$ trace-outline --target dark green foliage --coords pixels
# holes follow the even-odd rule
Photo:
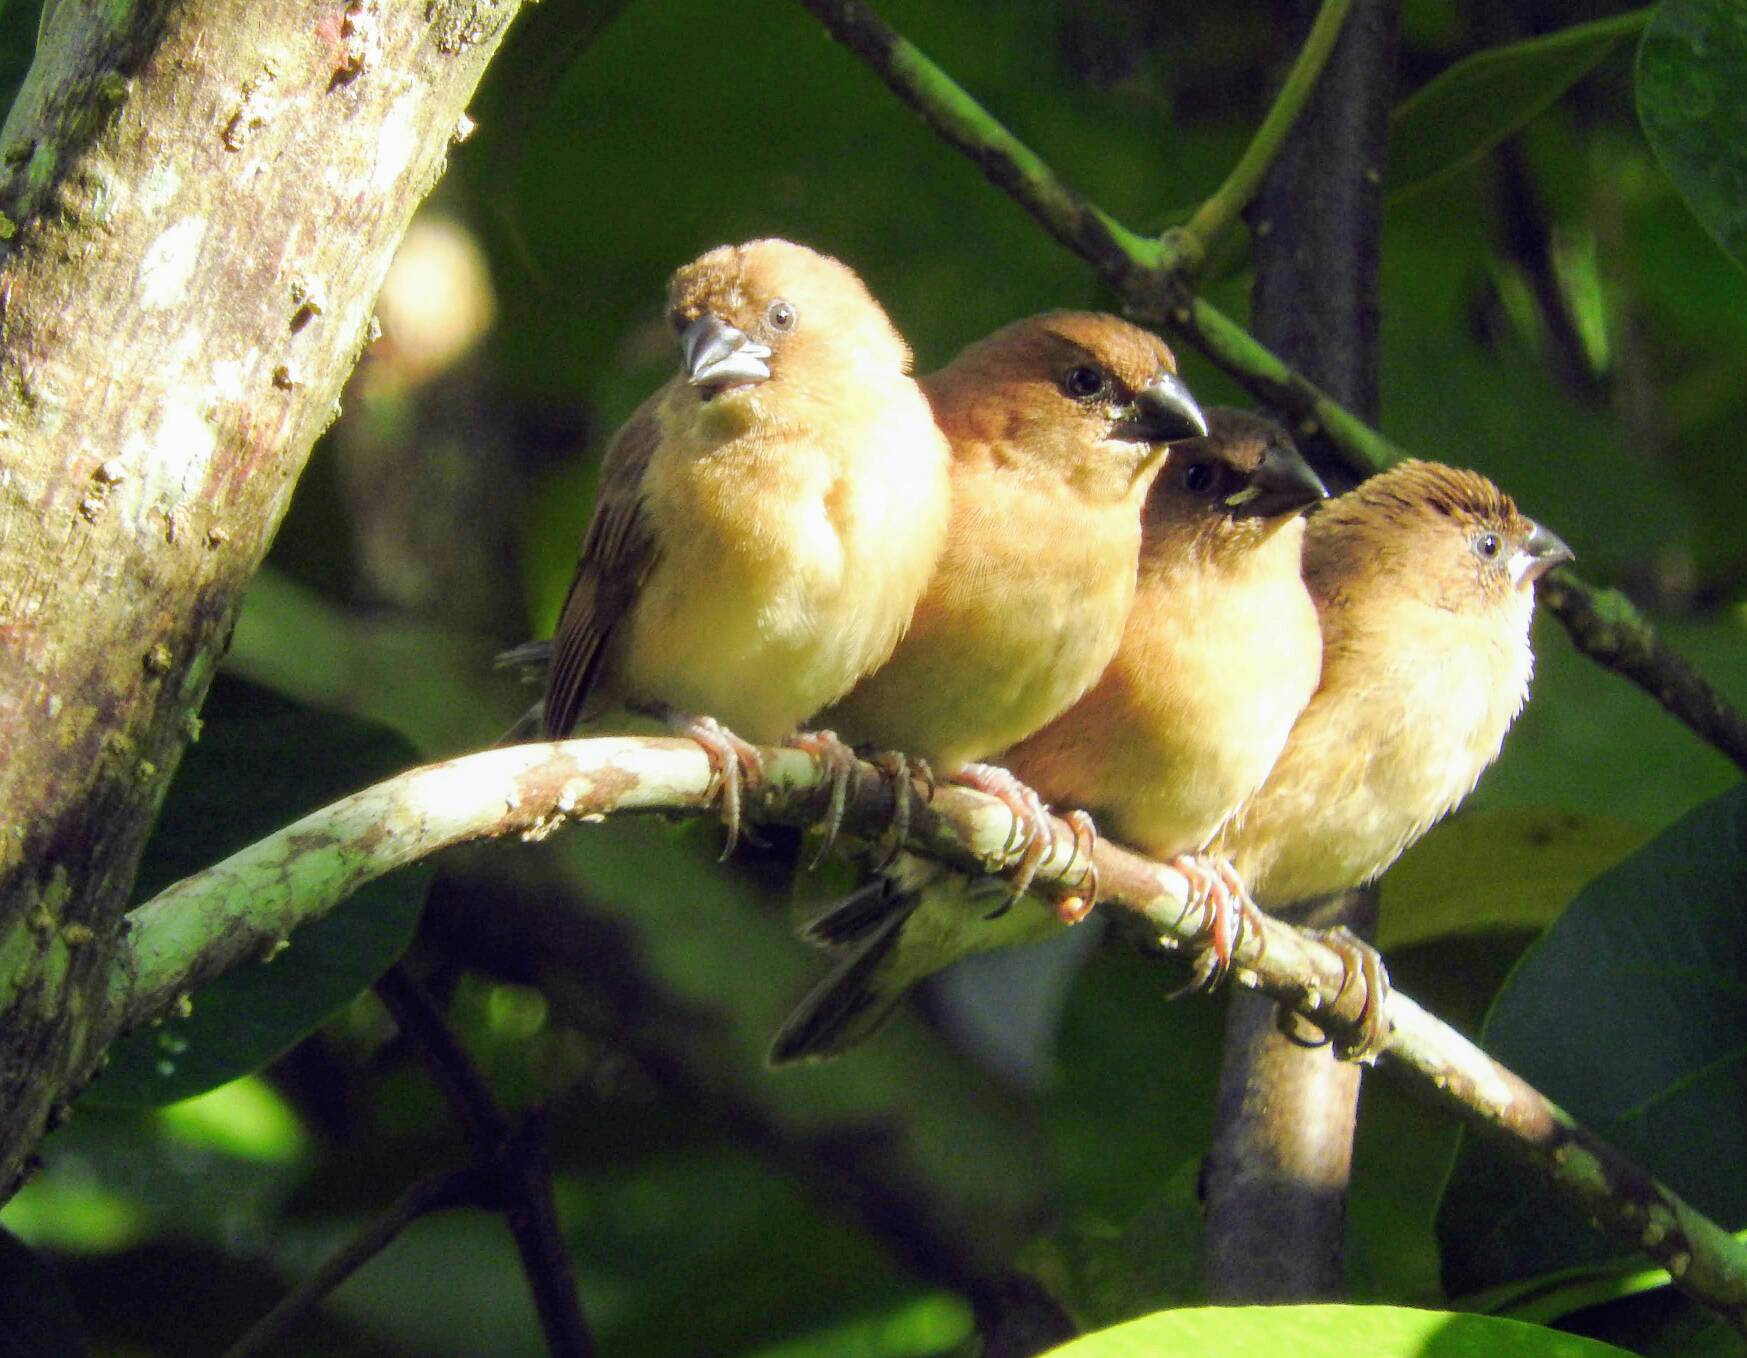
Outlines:
[[[1747,263],[1747,13],[1729,0],[1664,0],[1645,33],[1638,51],[1637,94],[1639,115],[1653,151],[1705,229],[1738,263]]]
[[[432,868],[422,864],[372,883],[294,940],[272,963],[245,967],[201,990],[188,1017],[167,1019],[117,1043],[108,1067],[84,1097],[90,1102],[158,1105],[188,1098],[260,1068],[368,986],[403,952],[414,931]],[[416,764],[414,749],[401,736],[374,723],[304,708],[237,681],[219,681],[208,701],[202,737],[185,756],[141,864],[140,900],[338,797]]]
[[[85,1358],[87,1352],[79,1319],[64,1283],[37,1254],[10,1232],[0,1230],[0,1358]]]
[[[773,1027],[828,963],[796,938],[790,891],[746,857],[719,868],[717,828],[637,821],[446,859],[414,954],[496,1093],[512,1108],[551,1104],[560,1209],[600,1350],[620,1358],[896,1358],[956,1351],[1020,1270],[1086,1329],[1199,1301],[1197,1170],[1211,1123],[1221,1005],[1162,1001],[1178,970],[1111,950],[980,960],[981,981],[940,987],[843,1062],[772,1074],[763,1059]],[[658,321],[667,272],[709,244],[783,233],[841,255],[858,267],[930,369],[994,326],[1043,307],[1106,304],[1087,273],[791,4],[676,0],[628,5],[573,63],[590,7],[548,0],[492,74],[433,208],[468,225],[489,258],[499,313],[481,348],[426,386],[404,384],[379,349],[316,460],[236,633],[235,669],[342,719],[215,690],[140,881],[140,897],[322,802],[416,761],[490,743],[529,699],[486,671],[493,647],[546,629],[569,579],[606,438],[672,364]],[[1417,452],[1479,467],[1575,546],[1588,578],[1624,589],[1736,702],[1746,702],[1747,280],[1741,273],[1743,65],[1730,0],[1668,0],[1648,19],[1581,4],[1536,9],[1539,39],[1501,26],[1501,5],[1422,0],[1404,6],[1402,75],[1383,266],[1384,431]],[[1385,886],[1385,936],[1398,985],[1469,1032],[1534,933],[1591,883],[1509,981],[1485,1040],[1736,1228],[1742,1225],[1741,815],[1739,772],[1540,620],[1535,698],[1465,816],[1432,836]],[[450,1115],[371,1000],[359,999],[251,1081],[190,1109],[141,1108],[257,1067],[366,985],[410,934],[423,887],[404,873],[299,937],[283,957],[194,995],[192,1017],[134,1037],[45,1153],[46,1169],[1,1219],[59,1265],[101,1352],[211,1354],[410,1183],[466,1160]],[[1370,1081],[1360,1124],[1348,1273],[1355,1298],[1391,1309],[1172,1314],[1075,1352],[1596,1353],[1568,1335],[1394,1310],[1472,1298],[1480,1308],[1655,1353],[1740,1353],[1740,1343],[1491,1160],[1465,1156],[1438,1215],[1455,1130],[1387,1083]],[[1082,191],[1127,223],[1160,222],[1218,185],[1263,114],[1279,58],[1274,6],[1030,0],[992,7],[891,0],[880,11]],[[512,1358],[543,1351],[507,1232],[480,1213],[424,1220],[346,1287],[286,1352]],[[395,534],[363,456],[399,439],[419,470],[420,534],[493,582],[485,617],[443,599],[399,607],[374,550]],[[35,9],[13,0],[0,7],[0,78],[21,76]],[[943,1035],[971,1026],[1004,1039],[1000,1075],[968,1062]],[[521,497],[515,560],[467,530]],[[1204,401],[1242,400],[1233,383],[1187,352],[1184,373]],[[34,1260],[0,1256],[0,1300],[38,1295]],[[45,1287],[40,1347],[74,1343]],[[1210,294],[1241,317],[1248,275],[1232,271]],[[480,473],[474,500],[449,495],[457,465]]]
[[[1747,1156],[1747,791],[1738,788],[1692,813],[1586,889],[1515,969],[1488,1016],[1482,1039],[1486,1048],[1721,1224],[1735,1228],[1747,1221],[1747,1187],[1737,1169]],[[1618,1248],[1561,1214],[1531,1176],[1470,1142],[1457,1162],[1439,1214],[1447,1283],[1460,1293],[1615,1256]]]

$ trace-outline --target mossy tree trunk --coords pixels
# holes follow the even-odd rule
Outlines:
[[[0,739],[0,1196],[9,1196],[43,1130],[92,1074],[116,1026],[105,1000],[139,852],[225,646],[243,589],[269,545],[313,442],[333,416],[341,386],[370,335],[373,299],[412,212],[440,174],[469,100],[520,0],[50,0],[36,60],[0,137]]]

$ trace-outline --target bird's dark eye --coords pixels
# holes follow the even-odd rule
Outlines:
[[[1492,561],[1497,559],[1503,551],[1503,544],[1501,538],[1495,533],[1488,532],[1482,534],[1474,540],[1473,548],[1476,554],[1485,561]]]
[[[1106,389],[1106,377],[1098,368],[1090,366],[1078,366],[1068,371],[1063,378],[1063,388],[1067,394],[1076,399],[1083,400],[1098,396]]]
[[[766,321],[774,331],[785,332],[793,329],[798,319],[798,314],[794,306],[785,300],[777,299],[770,304],[766,312]]]
[[[1217,470],[1212,462],[1196,462],[1189,465],[1182,474],[1182,486],[1192,494],[1204,494],[1212,488],[1217,478]]]

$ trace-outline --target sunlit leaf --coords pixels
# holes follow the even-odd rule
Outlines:
[[[1421,1358],[1430,1352],[1445,1358],[1598,1358],[1627,1352],[1607,1344],[1509,1320],[1439,1311],[1381,1306],[1305,1305],[1257,1307],[1204,1307],[1162,1312],[1078,1339],[1048,1352],[1055,1358],[1211,1358],[1268,1353],[1292,1354],[1300,1358],[1348,1358],[1358,1352],[1369,1358]]]
[[[69,1254],[116,1251],[137,1243],[147,1233],[148,1215],[135,1200],[93,1179],[88,1170],[78,1175],[41,1174],[26,1184],[6,1206],[4,1217],[7,1230],[13,1231],[33,1245]]]
[[[1452,934],[1512,930],[1537,931],[1552,921],[1582,886],[1644,843],[1647,833],[1623,822],[1556,809],[1479,810],[1459,815],[1410,849],[1383,879],[1380,945],[1389,950]]]
[[[1462,1309],[1503,1316],[1540,1324],[1552,1324],[1575,1312],[1671,1285],[1667,1270],[1646,1267],[1640,1259],[1627,1258],[1562,1270],[1460,1297]]]
[[[1747,10],[1735,0],[1664,0],[1639,43],[1636,72],[1638,115],[1655,155],[1701,224],[1736,262],[1747,264]]]
[[[236,1157],[268,1163],[284,1163],[294,1160],[303,1148],[303,1137],[295,1113],[265,1080],[247,1077],[161,1109],[158,1116],[168,1134],[186,1143],[223,1151]]]
[[[884,1310],[836,1323],[813,1333],[757,1351],[748,1358],[909,1358],[916,1354],[946,1353],[965,1341],[972,1329],[968,1304],[954,1296],[933,1294],[899,1302]]]

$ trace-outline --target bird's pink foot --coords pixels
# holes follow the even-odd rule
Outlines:
[[[841,828],[852,778],[858,761],[854,752],[830,730],[800,732],[784,743],[809,755],[829,786],[829,799],[826,812],[820,826],[821,843],[808,864],[809,870],[816,869],[834,846]]]
[[[1072,829],[1074,837],[1069,859],[1063,870],[1064,877],[1077,863],[1084,862],[1084,874],[1079,888],[1057,898],[1054,903],[1055,913],[1062,923],[1072,926],[1088,916],[1097,903],[1099,892],[1099,879],[1094,857],[1097,841],[1097,830],[1091,816],[1083,810],[1075,809],[1064,817]]]
[[[741,812],[743,786],[755,786],[762,781],[764,772],[762,757],[756,747],[738,737],[711,716],[687,714],[661,705],[654,712],[677,734],[691,739],[703,748],[711,765],[713,790],[719,794],[721,815],[727,832],[721,859],[725,860],[734,850],[742,833]]]
[[[1197,962],[1191,981],[1172,996],[1211,990],[1226,976],[1247,929],[1259,940],[1265,937],[1261,931],[1260,914],[1239,875],[1225,858],[1199,854],[1183,854],[1167,862],[1187,879],[1191,890],[1184,910],[1198,908],[1203,912],[1202,931],[1208,942],[1208,949]]]
[[[994,797],[1001,801],[1013,817],[1013,826],[1003,847],[1004,854],[1019,854],[1009,878],[1010,888],[1007,900],[995,913],[1003,914],[1025,893],[1053,845],[1048,813],[1036,792],[1005,769],[991,764],[969,763],[952,776],[951,781]]]

